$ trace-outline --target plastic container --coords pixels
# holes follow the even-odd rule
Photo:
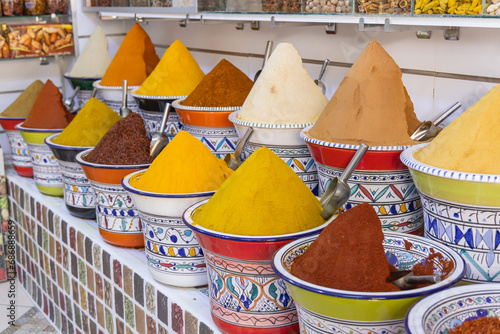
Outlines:
[[[363,14],[379,14],[402,15],[410,15],[412,11],[411,0],[356,0],[356,12]]]
[[[46,11],[47,14],[67,14],[68,12],[68,1],[66,0],[47,0]]]
[[[45,13],[46,1],[44,0],[25,0],[24,3],[25,11],[27,15],[41,15]]]
[[[336,13],[340,14],[341,13],[348,13],[348,14],[352,12],[352,8],[353,0],[321,0],[317,1],[313,0],[304,0],[303,13],[323,13],[327,14]]]
[[[262,0],[262,4],[263,12],[267,12],[288,13],[300,13],[302,10],[302,0]]]
[[[2,0],[1,3],[2,3],[2,7],[3,15],[6,16],[22,16],[23,14],[24,1],[22,0]]]
[[[446,2],[438,0],[415,0],[414,9],[414,14],[419,15],[427,14],[434,15],[442,15],[446,14],[457,15],[481,15],[483,11],[483,4],[482,0],[473,0],[469,1],[463,0],[449,0]]]

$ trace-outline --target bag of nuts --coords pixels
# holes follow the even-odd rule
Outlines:
[[[27,15],[41,15],[45,13],[46,0],[24,0],[25,11]]]
[[[10,26],[9,33],[10,48],[13,52],[12,58],[18,58],[35,57],[72,54],[74,53],[73,37],[71,24],[42,24],[40,25],[26,25]]]
[[[0,26],[0,59],[5,59],[10,58],[10,50],[8,36],[7,25],[4,24]]]

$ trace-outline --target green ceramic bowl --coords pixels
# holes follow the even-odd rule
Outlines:
[[[40,129],[28,128],[22,127],[23,123],[16,125],[15,128],[20,131],[21,135],[27,144],[31,155],[33,166],[33,177],[37,187],[41,193],[53,196],[63,196],[63,186],[61,170],[57,160],[53,154],[50,148],[44,141],[48,136],[61,132],[63,129]]]
[[[64,77],[69,80],[74,90],[77,86],[78,87],[83,91],[92,91],[93,89],[93,82],[102,79],[100,78],[84,78],[72,77],[68,75],[70,74],[65,72]]]
[[[431,248],[443,255],[445,259],[450,259],[454,264],[454,269],[445,279],[438,283],[423,288],[394,292],[380,292],[376,293],[347,291],[323,287],[304,281],[289,272],[294,259],[304,253],[317,236],[308,237],[293,241],[283,247],[275,253],[272,263],[273,268],[280,278],[284,280],[289,291],[296,304],[299,316],[300,330],[304,333],[370,333],[374,334],[393,333],[404,333],[405,327],[404,321],[406,313],[411,306],[422,298],[426,296],[448,288],[460,281],[464,273],[464,261],[457,253],[442,244],[417,236],[394,232],[384,232],[385,238],[383,244],[388,262],[400,270],[407,270],[428,257]],[[405,246],[405,240],[413,244],[408,251]],[[436,264],[438,274],[441,265]]]
[[[424,215],[424,225],[425,237],[447,245],[458,252],[466,260],[466,269],[465,280],[469,282],[500,282],[500,175],[479,174],[448,170],[424,164],[414,158],[413,153],[428,144],[422,144],[406,149],[401,155],[401,161],[408,167],[420,194]]]

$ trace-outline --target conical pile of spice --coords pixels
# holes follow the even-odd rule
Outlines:
[[[162,151],[152,163],[150,167],[142,174],[130,180],[131,185],[140,190],[158,193],[194,193],[212,191],[217,190],[219,187],[232,172],[223,160],[216,158],[203,143],[185,131],[180,131],[166,147]]]
[[[414,112],[413,104],[401,80],[402,74],[401,70],[392,58],[377,41],[373,40],[364,50],[348,72],[314,126],[309,130],[309,135],[320,140],[346,144],[359,144],[363,142],[371,146],[386,146],[409,145],[418,144],[409,137],[420,124]]]
[[[170,46],[164,54],[161,60],[156,68],[135,93],[140,95],[155,96],[184,96],[190,94],[203,78],[204,74],[196,61],[184,45],[180,41],[176,40]]]
[[[147,136],[146,130],[141,116],[135,113],[132,113],[114,124],[106,134],[102,138],[94,149],[88,155],[83,158],[84,160],[92,163],[110,165],[134,165],[151,163],[152,159],[149,152],[150,146],[150,142]]]
[[[75,64],[69,74],[70,77],[83,78],[101,78],[110,64],[112,59],[107,49],[108,43],[101,26],[97,26],[76,61]]]
[[[280,43],[273,52],[236,117],[243,121],[272,124],[298,124],[315,122],[329,100],[323,94],[320,88],[316,85],[302,65],[302,59],[291,43]]]
[[[262,147],[257,150],[225,181],[210,200],[194,215],[194,223],[212,230],[231,234],[256,236],[279,235],[309,230],[326,223],[320,215],[322,209],[320,203],[299,177],[294,173],[286,163],[266,147]]]
[[[44,86],[43,81],[37,80],[32,83],[17,97],[15,101],[6,108],[0,115],[2,117],[13,117],[22,118],[27,117],[31,110],[39,94]]]
[[[382,245],[384,238],[379,219],[374,210],[368,203],[363,203],[348,210],[341,214],[325,228],[304,254],[295,259],[290,271],[293,275],[305,281],[318,285],[330,288],[351,291],[377,292],[396,291],[400,289],[393,284],[386,282],[390,274],[390,268]]]
[[[55,143],[60,145],[75,146],[96,146],[108,130],[117,122],[122,118],[104,103],[95,98],[91,98],[83,107],[72,121],[53,141]]]
[[[141,85],[155,68],[159,61],[159,58],[156,53],[155,48],[149,36],[137,22],[127,34],[101,80],[100,84],[104,86],[123,86],[123,80],[127,80],[129,86],[137,86]]]
[[[223,58],[203,79],[194,90],[181,104],[188,106],[207,107],[237,107],[242,106],[253,86],[253,81],[247,77],[244,73],[228,61]]]
[[[500,143],[500,115],[498,108],[500,101],[500,85],[497,85],[478,101],[447,126],[425,147],[414,153],[415,159],[429,165],[450,170],[473,173],[494,174],[500,174],[500,166],[496,160]]]
[[[27,117],[22,126],[26,128],[49,129],[64,129],[71,121],[75,117],[66,108],[62,100],[62,95],[57,87],[53,84],[51,80],[47,80],[47,81],[40,92]]]

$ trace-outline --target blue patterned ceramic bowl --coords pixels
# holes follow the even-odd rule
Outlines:
[[[192,230],[182,223],[182,215],[185,209],[198,202],[210,198],[216,191],[197,193],[175,194],[154,193],[140,190],[130,184],[130,180],[141,175],[146,170],[142,170],[127,175],[122,182],[123,189],[127,190],[139,212],[144,231],[144,241],[149,270],[153,278],[163,283],[181,287],[193,287],[207,284],[207,271],[203,252]]]
[[[479,284],[477,285],[469,285],[451,288],[429,296],[421,300],[414,305],[407,314],[406,319],[406,329],[409,334],[448,334],[450,329],[452,329],[466,321],[489,316],[493,316],[500,317],[500,287],[496,284]]]
[[[472,282],[500,282],[500,175],[494,175],[467,173],[447,170],[427,165],[420,162],[413,157],[412,153],[428,144],[422,144],[406,149],[401,155],[401,160],[409,169],[420,195],[424,214],[424,225],[425,237],[447,245],[457,251],[466,260],[466,275],[465,280]]]
[[[455,269],[441,282],[423,288],[394,292],[380,292],[376,293],[347,291],[324,287],[304,281],[289,272],[294,259],[304,253],[317,236],[308,237],[293,241],[277,251],[272,259],[272,266],[277,275],[284,280],[296,304],[298,313],[301,333],[350,333],[395,334],[404,333],[404,321],[406,313],[411,306],[425,296],[447,289],[460,281],[464,273],[464,261],[457,253],[442,244],[417,236],[393,232],[384,232],[385,238],[383,244],[389,263],[393,265],[399,270],[409,270],[416,264],[429,256],[431,249],[441,253],[445,259],[452,260]],[[410,249],[406,249],[405,240],[412,243]],[[438,262],[436,273],[442,268]]]

